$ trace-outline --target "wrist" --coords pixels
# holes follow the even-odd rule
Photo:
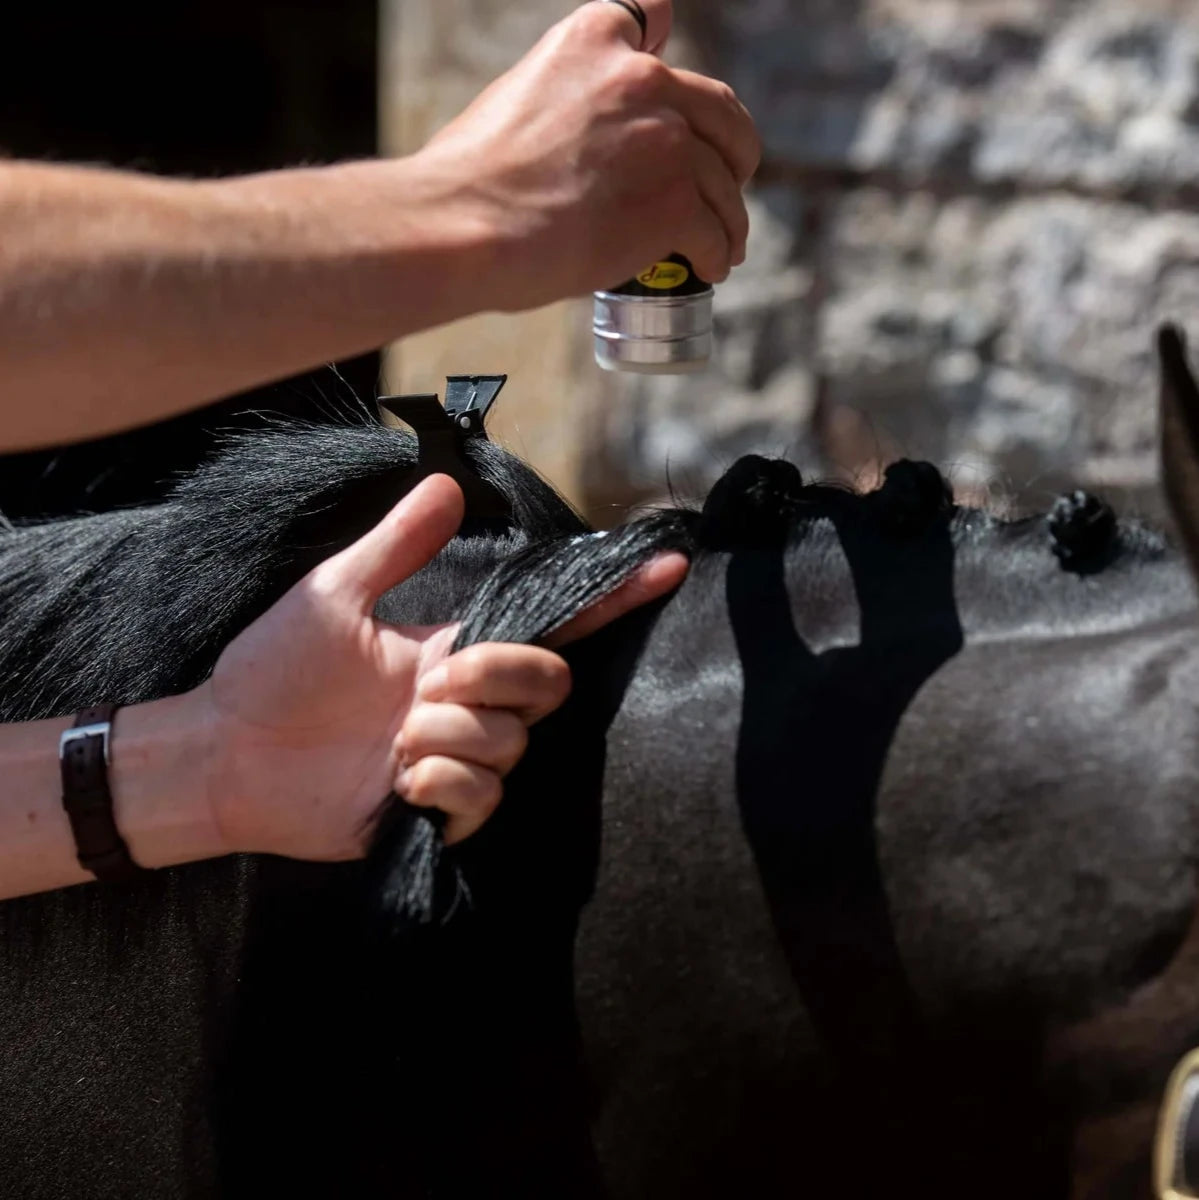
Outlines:
[[[230,854],[216,822],[209,787],[216,744],[216,723],[206,684],[186,694],[118,710],[114,720],[109,775],[116,825],[138,865],[155,868]]]

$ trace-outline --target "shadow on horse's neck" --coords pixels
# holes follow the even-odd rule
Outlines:
[[[1040,1071],[1041,1034],[1031,1026],[1017,1044],[1005,1043],[997,1094],[1011,1087],[1025,1109],[1006,1114],[986,1136],[995,1146],[964,1145],[954,1132],[956,1114],[946,1111],[950,1073],[959,1069],[923,1024],[897,946],[879,861],[876,837],[876,804],[886,759],[900,721],[922,687],[965,643],[954,592],[954,544],[947,512],[914,537],[900,538],[881,531],[846,506],[833,506],[830,516],[849,567],[860,609],[859,643],[813,652],[796,628],[783,548],[733,552],[725,577],[729,614],[743,673],[742,721],[736,755],[737,800],[772,918],[803,1002],[845,1082],[845,1109],[837,1125],[863,1124],[856,1137],[894,1165],[918,1150],[887,1131],[893,1117],[924,1111],[932,1127],[943,1128],[948,1157],[1010,1153],[1005,1139],[1018,1133],[1010,1121],[1037,1126],[1032,1144],[1043,1146],[1053,1141],[1045,1114],[1027,1112],[1035,1091],[1017,1085]],[[960,1183],[957,1172],[935,1168],[930,1174]],[[1065,1172],[1065,1148],[1053,1155]],[[867,1095],[870,1112],[857,1112]],[[1045,1162],[1035,1164],[1044,1180]]]
[[[918,1028],[894,939],[875,846],[875,804],[886,755],[901,718],[922,684],[963,645],[953,588],[953,546],[946,518],[930,526],[918,540],[879,536],[864,520],[832,518],[852,574],[861,612],[859,644],[814,653],[795,629],[783,551],[733,553],[726,580],[729,611],[744,675],[742,720],[736,767],[738,802],[779,932],[804,999],[838,1059],[868,1061],[911,1045]]]

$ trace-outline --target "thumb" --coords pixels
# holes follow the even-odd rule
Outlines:
[[[370,531],[326,563],[327,569],[338,583],[355,593],[365,612],[369,613],[380,596],[427,564],[449,541],[458,530],[464,515],[464,500],[460,487],[448,475],[432,475],[422,481],[410,492]]]

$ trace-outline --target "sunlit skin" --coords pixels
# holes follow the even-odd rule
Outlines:
[[[0,450],[61,444],[168,417],[220,398],[479,311],[528,309],[620,282],[673,250],[687,255],[703,277],[719,282],[744,257],[748,220],[740,189],[759,163],[759,139],[749,115],[727,86],[635,50],[641,31],[626,11],[613,3],[586,3],[570,14],[424,148],[410,156],[198,182],[38,163],[0,162],[0,378],[6,399]],[[661,50],[671,27],[670,0],[645,0],[650,49]]]
[[[718,282],[744,257],[748,222],[741,189],[757,167],[760,143],[748,114],[727,85],[661,62],[673,15],[670,0],[644,0],[648,36],[619,4],[588,3],[575,10],[420,151],[407,158],[342,164],[215,181],[170,180],[114,171],[14,162],[0,163],[0,453],[94,437],[143,424],[478,311],[527,309],[612,284],[674,250],[687,255],[701,275]],[[123,709],[118,715],[111,771],[116,819],[137,861],[151,867],[247,850],[329,861],[362,854],[382,797],[394,789],[414,804],[444,810],[451,842],[474,832],[500,802],[503,778],[524,752],[528,726],[561,703],[570,688],[567,666],[549,647],[481,645],[450,656],[454,628],[393,628],[373,619],[374,600],[434,556],[460,524],[463,498],[451,480],[433,476],[410,494],[369,534],[313,571],[228,646],[209,681],[188,694]],[[17,895],[84,881],[59,799],[56,721],[0,727],[0,895]],[[681,555],[651,561],[620,589],[559,632],[552,645],[576,638],[678,585],[688,568]]]

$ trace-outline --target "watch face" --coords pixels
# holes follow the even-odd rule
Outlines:
[[[1154,1154],[1155,1191],[1162,1200],[1192,1200],[1199,1197],[1199,1049],[1184,1057],[1170,1077],[1159,1117]]]

